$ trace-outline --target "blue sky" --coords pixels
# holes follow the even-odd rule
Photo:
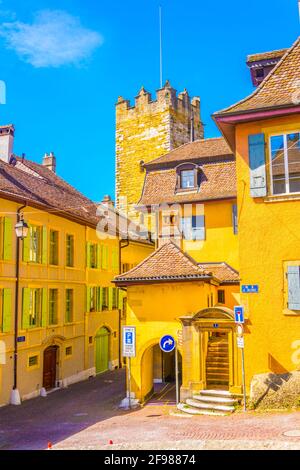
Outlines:
[[[164,47],[164,75],[179,92],[186,88],[191,95],[200,95],[206,138],[219,134],[210,117],[213,112],[233,103],[249,94],[252,90],[249,72],[245,64],[246,54],[291,46],[299,34],[298,0],[253,0],[246,2],[235,0],[209,2],[197,0],[128,0],[124,1],[64,0],[0,0],[0,80],[5,81],[7,88],[7,103],[0,106],[0,124],[14,123],[16,127],[15,153],[25,152],[28,158],[40,162],[44,153],[54,151],[57,156],[57,173],[94,200],[99,202],[106,193],[114,195],[114,161],[115,103],[119,95],[132,101],[142,85],[153,94],[159,86],[159,58],[158,5],[163,7]]]

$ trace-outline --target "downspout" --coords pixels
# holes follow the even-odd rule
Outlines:
[[[118,331],[119,345],[119,368],[122,368],[122,350],[121,346],[122,336],[121,327],[122,313],[122,309],[118,308],[119,320]],[[119,239],[119,274],[121,274],[122,268],[122,251],[120,251],[128,246],[129,246],[129,242],[128,238],[126,242],[123,246],[122,243],[122,239]],[[124,290],[126,289],[121,289]]]
[[[21,404],[20,395],[17,386],[17,381],[18,359],[18,327],[19,293],[19,274],[20,268],[19,270],[20,246],[20,239],[16,236],[16,271],[15,300],[14,325],[14,359],[13,382],[13,387],[11,399],[11,404]],[[20,222],[20,212],[28,205],[26,204],[18,208],[17,213],[17,223]]]

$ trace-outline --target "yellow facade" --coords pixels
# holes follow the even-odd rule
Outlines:
[[[142,402],[151,396],[153,392],[154,383],[163,381],[164,377],[160,375],[162,355],[158,347],[160,338],[166,334],[172,335],[179,343],[180,361],[182,374],[181,399],[191,396],[192,392],[206,387],[206,371],[205,364],[207,352],[207,339],[209,331],[225,331],[229,333],[230,378],[229,389],[235,392],[241,392],[241,379],[239,369],[239,355],[236,347],[233,318],[229,318],[225,313],[232,310],[239,297],[239,286],[221,286],[200,282],[176,282],[127,287],[128,298],[127,303],[127,325],[136,326],[136,338],[137,348],[136,357],[131,359],[132,383],[132,390],[137,398]],[[217,289],[225,289],[226,306],[218,304]],[[174,370],[174,356],[173,363],[168,366]],[[213,326],[218,322],[218,327]],[[167,356],[162,359],[167,361]]]
[[[44,242],[42,258],[37,262],[24,261],[23,251],[21,243],[18,323],[18,336],[22,340],[18,344],[18,388],[22,399],[38,395],[43,385],[43,372],[44,352],[50,346],[57,346],[55,386],[63,386],[95,375],[97,361],[95,347],[97,332],[103,327],[107,327],[108,343],[107,368],[113,369],[119,366],[119,338],[120,322],[119,305],[115,303],[113,307],[111,298],[113,286],[110,281],[119,271],[119,238],[98,239],[95,229],[72,221],[57,215],[27,206],[23,211],[25,221],[32,226],[41,227]],[[4,243],[11,244],[11,259],[0,259],[0,291],[9,292],[10,302],[4,315],[10,315],[9,326],[0,330],[0,344],[6,353],[1,354],[0,377],[0,404],[8,403],[13,382],[14,324],[16,273],[16,238],[14,230],[17,209],[22,205],[2,198],[0,204],[0,219],[9,219],[10,232]],[[32,289],[41,289],[44,301],[41,312],[44,317],[38,325],[24,326],[24,293]],[[93,286],[107,287],[108,303],[106,309],[88,311],[87,300],[87,290]],[[89,243],[96,243],[105,255],[105,265],[100,255],[100,264],[95,268],[87,268],[86,248]],[[50,265],[50,230],[58,232],[58,265]],[[73,267],[66,267],[66,234],[74,236],[74,260]],[[50,326],[50,288],[57,291],[57,317]],[[73,289],[73,317],[66,320],[66,289]]]
[[[253,198],[250,194],[250,177],[248,151],[248,136],[252,134],[264,133],[266,142],[266,162],[268,193],[270,195],[270,162],[269,137],[274,135],[300,131],[300,114],[237,125],[235,130],[237,167],[239,219],[239,255],[241,284],[259,284],[259,294],[241,294],[241,301],[245,306],[248,319],[245,341],[246,378],[249,391],[251,379],[257,374],[271,372],[277,375],[300,369],[300,318],[299,311],[287,309],[287,265],[300,265],[300,243],[298,234],[300,229],[299,194],[268,196],[261,198]]]

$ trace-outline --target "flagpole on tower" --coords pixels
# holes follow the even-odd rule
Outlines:
[[[160,5],[159,10],[159,21],[160,39],[160,88],[164,87],[163,86],[163,68],[162,49],[162,8]],[[300,3],[300,0],[299,1]]]

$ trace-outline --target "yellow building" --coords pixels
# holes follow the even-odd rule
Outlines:
[[[153,393],[155,384],[174,380],[174,353],[168,354],[162,353],[158,344],[163,334],[170,334],[179,342],[180,356],[181,399],[190,398],[195,392],[205,388],[223,387],[235,393],[241,393],[241,379],[232,308],[238,303],[239,290],[237,225],[236,220],[236,188],[235,157],[223,138],[197,140],[186,144],[144,165],[146,171],[142,194],[135,207],[146,229],[152,232],[152,238],[156,240],[157,250],[135,267],[115,278],[116,286],[127,289],[127,309],[126,324],[136,327],[137,357],[132,359],[132,389],[137,399],[143,402]],[[211,357],[214,350],[217,357]]]
[[[0,405],[33,397],[53,388],[63,387],[109,369],[118,368],[120,363],[120,332],[123,315],[123,298],[110,280],[120,272],[120,244],[126,229],[122,224],[122,235],[118,227],[118,216],[110,222],[106,215],[110,201],[107,197],[99,207],[55,174],[55,158],[53,154],[44,156],[43,165],[12,156],[14,130],[13,126],[1,126],[0,132]],[[19,270],[18,277],[16,272],[17,240],[14,227],[20,216],[29,226],[28,236],[20,243]],[[145,257],[149,252],[149,243],[136,241],[141,247],[146,246]],[[139,253],[129,261],[134,264],[141,260]],[[16,284],[18,280],[18,301],[16,297]]]
[[[214,115],[215,120],[236,156],[237,172],[240,277],[242,285],[256,285],[259,293],[241,293],[241,300],[246,312],[245,357],[247,390],[255,403],[270,405],[295,405],[298,401],[300,390],[300,246],[299,238],[300,222],[299,200],[300,196],[300,102],[299,97],[300,37],[290,49],[252,56],[248,59],[254,79],[263,77],[261,84],[251,95],[238,103]],[[273,61],[273,68],[265,65]]]

